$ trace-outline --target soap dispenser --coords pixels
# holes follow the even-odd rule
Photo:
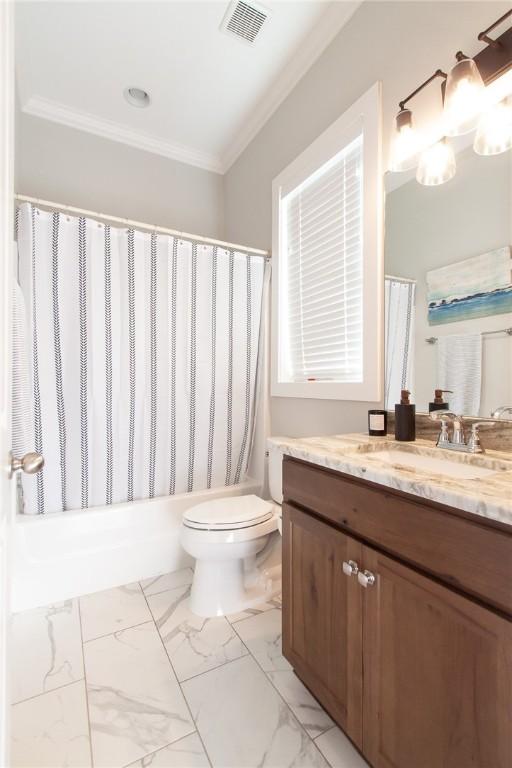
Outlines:
[[[415,405],[410,403],[409,397],[411,393],[407,390],[402,390],[400,403],[395,405],[395,439],[398,441],[414,441],[416,436],[415,433]]]
[[[449,403],[442,398],[445,393],[450,393],[454,392],[450,390],[435,389],[434,394],[434,400],[429,403],[429,413],[433,411],[440,410],[449,410]]]

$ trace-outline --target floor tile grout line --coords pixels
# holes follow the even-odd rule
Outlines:
[[[84,646],[97,640],[103,639],[109,637],[114,636],[128,630],[139,627],[152,622],[154,617],[151,617],[141,622],[125,627],[118,629],[113,632],[107,633],[102,635],[82,641]]]
[[[141,761],[156,754],[161,751],[165,749],[179,745],[183,741],[193,735],[198,735],[202,745],[202,741],[197,730],[197,729],[186,735],[181,737],[175,741],[171,741],[163,746],[158,748],[136,760],[126,764],[125,764],[119,768],[129,768],[132,766],[136,765]]]
[[[94,641],[118,635],[131,629],[152,624],[155,628],[169,663],[171,672],[174,676],[188,712],[194,730],[174,741],[169,742],[148,753],[135,761],[135,765],[140,761],[156,754],[160,751],[178,744],[185,739],[196,733],[200,742],[209,765],[214,766],[204,742],[197,723],[193,715],[183,688],[185,684],[190,681],[247,657],[253,659],[260,670],[288,711],[300,730],[313,744],[328,766],[331,765],[316,742],[324,735],[336,729],[335,722],[323,731],[315,736],[310,735],[292,707],[278,689],[270,676],[274,672],[289,670],[276,670],[266,671],[256,656],[242,638],[237,630],[237,626],[251,618],[255,619],[259,616],[263,616],[273,610],[278,610],[282,616],[282,605],[270,605],[269,609],[245,616],[231,623],[226,615],[222,617],[238,639],[245,652],[242,656],[232,659],[227,659],[216,666],[198,673],[181,681],[177,674],[157,623],[157,619],[151,608],[150,603],[151,598],[158,596],[177,588],[173,587],[147,595],[144,591],[141,582],[130,582],[137,584],[144,599],[150,616],[144,621],[97,637],[84,640],[81,610],[81,596],[76,597],[83,668],[83,677],[69,682],[48,691],[45,691],[12,704],[12,707],[81,682],[84,686],[91,766],[94,766],[91,721],[85,659],[85,645]],[[134,764],[133,761],[123,768],[128,768]],[[181,586],[190,588],[190,584]]]
[[[238,660],[243,657],[250,654],[250,653],[242,640],[241,642],[247,652],[241,656],[231,659],[227,659],[218,663],[214,666],[200,672],[198,672],[182,680],[180,680],[168,653],[169,659],[170,662],[179,684],[181,685],[202,675]],[[226,622],[229,628],[233,629],[233,625],[228,621],[226,615],[221,616],[209,617],[198,617],[205,620],[205,622],[212,618],[217,619],[223,618]],[[167,649],[164,642],[155,619],[153,617],[157,631],[163,643],[164,647],[167,653]],[[241,637],[235,632],[238,639]],[[151,595],[147,597],[152,597]]]
[[[169,662],[170,667],[179,687],[180,692],[183,698],[196,732],[197,733],[210,766],[213,768],[213,764],[211,760],[199,730],[198,725],[194,717],[175,669],[173,665],[168,651],[159,630],[157,623],[146,595],[143,590],[142,590],[156,630],[164,651]]]
[[[22,704],[63,689],[68,687],[77,683],[84,682],[85,677],[83,676],[81,677],[58,686],[41,692],[32,696],[16,701],[12,701],[10,705],[11,707],[15,707]]]
[[[262,666],[259,662],[255,655],[251,652],[249,647],[245,643],[242,638],[238,635],[242,643],[248,651],[251,658],[253,658],[257,665],[283,702],[288,709],[289,709],[292,716],[297,722],[299,726],[305,734],[312,742],[329,765],[331,764],[327,760],[318,746],[315,742],[315,738],[322,735],[332,728],[332,725],[321,734],[314,738],[307,732],[304,726],[300,721],[296,714],[294,713],[292,708],[285,699],[281,692],[277,688],[267,672]],[[291,671],[294,671],[292,667]],[[326,713],[329,717],[328,713]]]
[[[228,659],[220,663],[215,666],[192,675],[181,681],[178,681],[181,685],[209,673],[224,667],[228,665],[236,662],[251,655],[248,651],[240,656],[232,659]],[[246,648],[245,644],[241,644]]]
[[[191,586],[192,580],[186,584],[178,585],[171,587],[167,587],[163,589],[158,592],[147,593],[142,585],[142,582],[138,582],[145,597],[150,597],[162,594],[163,593],[184,586]],[[181,569],[175,573],[181,572],[179,571],[183,570],[191,570],[193,577],[193,571],[190,567],[190,569]],[[167,574],[162,574],[161,576],[169,575]],[[159,578],[161,577],[156,577]]]
[[[359,757],[365,764],[367,768],[371,768],[370,764],[366,760],[364,756],[355,745],[352,741],[347,735],[341,727],[334,723],[334,726],[325,731],[321,734],[314,738],[314,742],[331,731],[335,730],[339,730],[343,736],[349,743]],[[317,747],[328,764],[332,768],[334,768],[322,751],[318,744]]]
[[[144,596],[147,597],[154,597],[159,596],[167,592],[173,591],[173,590],[182,588],[186,586],[188,587],[191,586],[191,583],[188,584],[178,585],[174,587],[170,587],[162,590],[161,591],[148,594],[143,591]]]
[[[216,667],[206,670],[183,681],[185,683],[214,671],[248,658],[254,660],[259,670],[263,673],[265,678],[270,684],[280,698],[292,717],[296,722],[299,728],[312,743],[325,761],[327,765],[332,767],[322,751],[315,742],[315,738],[318,738],[334,728],[335,724],[327,729],[321,734],[314,738],[309,735],[301,722],[293,711],[291,707],[274,684],[267,673],[261,666],[246,644],[237,633],[242,644],[247,651],[245,655],[235,659],[231,659]],[[196,721],[194,720],[200,738],[204,746]],[[205,747],[205,753],[209,756]],[[180,687],[183,685],[180,682]]]
[[[77,599],[78,614],[80,630],[80,635],[82,656],[84,676],[84,684],[87,716],[89,739],[89,745],[91,762],[91,766],[94,766],[93,750],[92,733],[90,713],[88,688],[87,683],[87,678],[84,647],[83,632],[81,613],[80,596]]]
[[[337,730],[342,730],[337,724],[333,722],[334,724],[321,733],[314,737],[312,737],[314,741],[315,741],[331,731],[334,730],[339,729]],[[344,733],[343,731],[341,732]]]
[[[269,609],[248,615],[234,621],[229,620],[229,615],[225,615],[230,625],[233,626],[249,619],[254,618],[263,614],[268,613],[272,610],[281,610],[281,605],[272,605]],[[247,609],[250,610],[252,609]]]

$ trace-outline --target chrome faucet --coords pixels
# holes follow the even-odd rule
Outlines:
[[[500,406],[495,410],[491,413],[491,417],[495,419],[501,419],[505,413],[508,413],[512,415],[512,406]]]
[[[471,424],[471,432],[469,437],[466,441],[463,416],[459,416],[449,411],[443,410],[437,410],[430,413],[430,418],[435,421],[441,421],[441,427],[436,444],[439,448],[473,454],[476,454],[485,452],[480,440],[479,431],[480,426],[487,425],[491,426],[494,422],[490,421],[482,422],[475,422]],[[449,421],[453,422],[453,428],[452,435],[449,434]]]

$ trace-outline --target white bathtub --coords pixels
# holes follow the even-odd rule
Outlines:
[[[258,494],[261,486],[253,480],[247,480],[239,485],[146,500],[76,511],[36,516],[17,515],[12,552],[12,611],[19,611],[155,576],[191,565],[191,559],[181,548],[179,538],[183,511],[193,505],[206,500],[228,495]]]

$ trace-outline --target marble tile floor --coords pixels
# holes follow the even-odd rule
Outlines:
[[[185,570],[18,614],[12,619],[12,644],[14,661],[12,671],[11,768],[49,768],[93,766],[100,768],[247,768],[254,766],[278,768],[366,768],[367,764],[303,685],[281,653],[281,603],[279,599],[233,616],[204,619],[193,615],[187,606],[193,571]]]

